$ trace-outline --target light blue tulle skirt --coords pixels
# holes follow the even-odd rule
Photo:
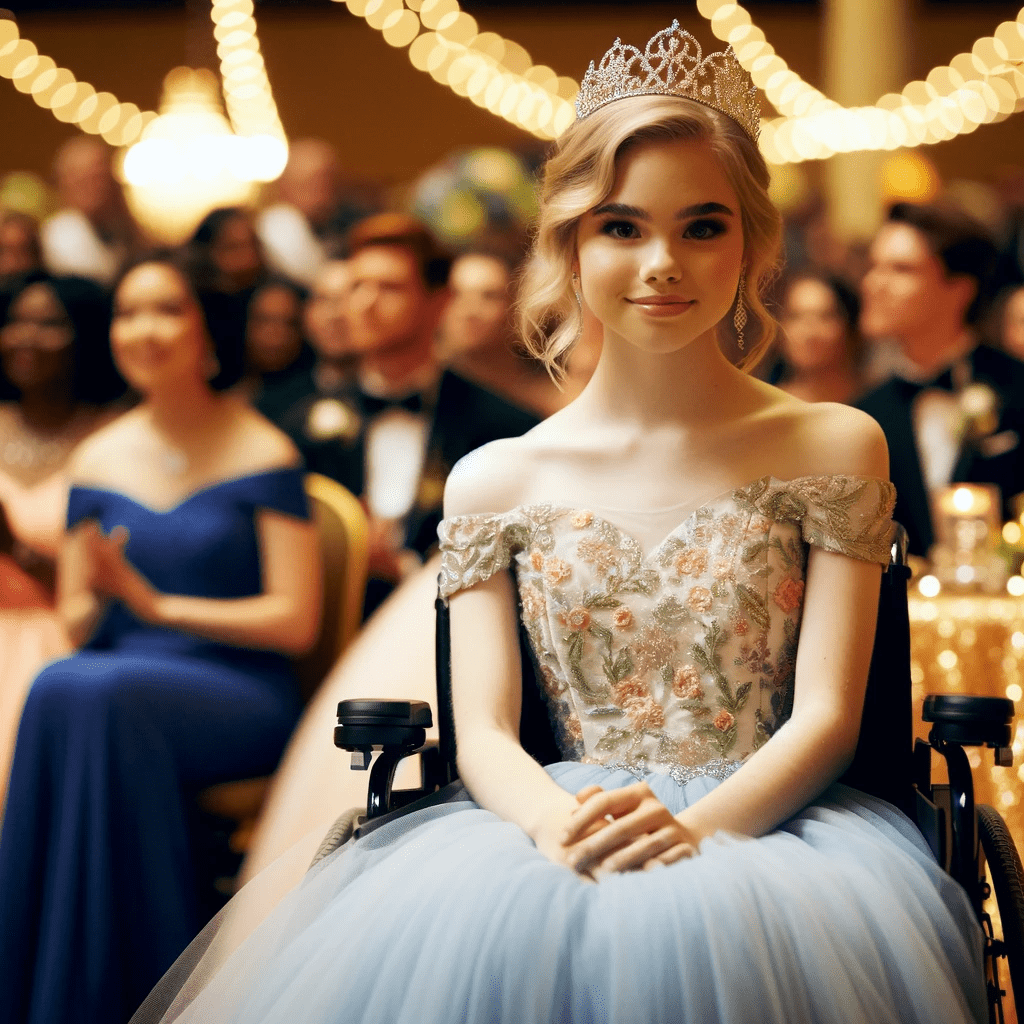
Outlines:
[[[337,850],[310,872],[192,1000],[179,1020],[297,1024],[571,1024],[671,1024],[847,1022],[851,1024],[984,1022],[987,1018],[981,962],[981,936],[966,895],[937,867],[916,829],[892,806],[838,785],[780,829],[757,841],[721,836],[703,842],[698,856],[653,871],[610,876],[593,885],[545,859],[521,830],[466,800],[415,812]],[[631,784],[632,775],[568,762],[548,771],[570,793],[596,782],[606,788]],[[681,786],[666,776],[651,776],[648,783],[670,810],[677,813],[719,784],[703,777]]]

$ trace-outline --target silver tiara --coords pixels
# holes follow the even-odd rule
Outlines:
[[[596,67],[591,63],[584,77],[576,102],[577,117],[581,119],[613,101],[631,96],[666,95],[684,97],[718,110],[738,123],[753,141],[757,141],[760,129],[760,107],[756,89],[749,75],[739,63],[731,46],[703,58],[700,43],[674,20],[670,27],[659,32],[649,40],[643,52],[617,39]]]

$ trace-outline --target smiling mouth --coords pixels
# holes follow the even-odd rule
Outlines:
[[[686,306],[691,305],[696,301],[677,296],[646,296],[630,299],[628,299],[631,303],[644,306],[658,307],[671,306]]]

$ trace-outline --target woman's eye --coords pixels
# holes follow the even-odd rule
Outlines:
[[[685,237],[700,240],[708,240],[717,237],[727,230],[726,226],[721,221],[715,220],[697,220],[688,225],[684,233]]]
[[[602,232],[614,238],[627,239],[639,237],[639,233],[634,225],[627,221],[609,221],[604,224],[602,228]]]

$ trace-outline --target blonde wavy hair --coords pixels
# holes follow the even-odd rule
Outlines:
[[[517,315],[522,342],[530,354],[541,360],[556,381],[564,377],[566,358],[582,330],[582,315],[572,283],[578,224],[585,213],[599,205],[612,191],[619,161],[629,146],[648,141],[707,140],[739,200],[744,238],[745,282],[743,296],[748,312],[747,344],[736,365],[751,369],[769,348],[778,326],[761,299],[777,270],[781,237],[781,217],[768,196],[769,172],[757,146],[733,120],[714,109],[681,97],[647,96],[617,100],[575,123],[565,132],[545,167],[538,219],[531,254],[520,279]],[[722,335],[723,323],[719,323],[720,341],[729,341],[731,326]]]

